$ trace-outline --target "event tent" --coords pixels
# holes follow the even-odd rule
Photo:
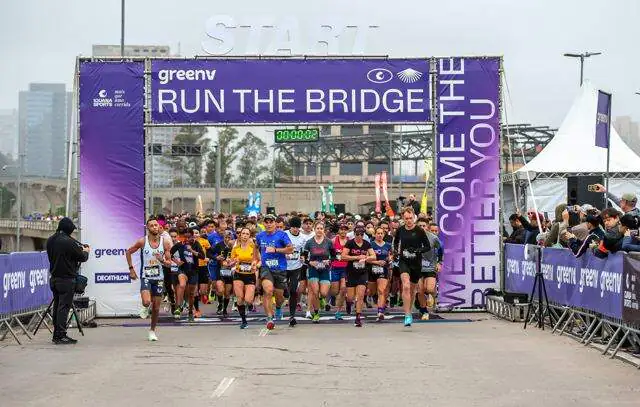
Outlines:
[[[540,153],[528,163],[517,171],[519,180],[526,180],[527,170],[531,178],[539,212],[548,212],[552,217],[556,205],[567,200],[567,190],[566,177],[573,175],[598,175],[606,173],[607,149],[595,146],[596,117],[598,90],[589,82],[585,81],[578,95],[555,136]],[[612,125],[610,137],[610,191],[618,195],[628,192],[640,193],[640,158],[621,138]],[[534,208],[530,190],[527,186],[527,209]],[[513,208],[505,207],[506,214]]]

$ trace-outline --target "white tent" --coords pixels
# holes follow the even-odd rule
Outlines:
[[[577,97],[555,136],[541,152],[525,166],[518,170],[518,172],[564,173],[606,173],[606,161],[607,149],[595,146],[595,139],[597,100],[597,90],[588,82],[584,82],[580,93]],[[627,146],[612,126],[610,137],[611,150],[610,155],[610,172],[640,172],[640,157]]]
[[[553,219],[555,205],[567,201],[567,190],[566,175],[602,174],[606,172],[607,149],[595,146],[596,113],[597,109],[597,89],[585,81],[572,106],[554,137],[540,153],[525,166],[517,171],[519,179],[526,179],[526,171],[530,172],[537,205],[540,212],[548,212]],[[611,150],[610,155],[610,191],[619,196],[627,192],[640,192],[640,157],[627,146],[612,126],[610,137]],[[527,209],[532,209],[534,205],[527,187]]]

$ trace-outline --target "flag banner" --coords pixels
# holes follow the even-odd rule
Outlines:
[[[609,148],[610,132],[611,106],[611,99],[612,95],[602,91],[598,91],[597,110],[595,140],[595,145],[604,148]]]
[[[375,210],[376,214],[381,212],[381,208],[380,185],[380,178],[381,178],[379,173],[376,173],[375,176],[374,180],[375,194],[376,199],[375,202]]]
[[[326,192],[324,186],[319,186],[321,193],[321,210],[322,212],[326,212],[327,204],[327,199]]]
[[[261,191],[260,193],[259,191],[255,193],[255,197],[254,202],[253,209],[256,213],[260,213],[261,211]]]
[[[328,187],[328,205],[329,213],[334,214],[335,214],[334,197],[334,188],[332,183]]]
[[[388,172],[384,171],[381,174],[381,185],[385,201],[385,211],[387,216],[390,217],[396,216],[390,204],[389,199],[388,192],[387,177],[387,173]]]
[[[248,195],[248,201],[245,208],[245,213],[248,214],[251,212],[254,204],[253,200],[254,200],[253,196],[253,192],[249,192]]]
[[[428,210],[428,205],[427,188],[425,187],[422,197],[420,209],[420,212],[426,214]]]

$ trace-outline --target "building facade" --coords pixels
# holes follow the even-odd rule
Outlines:
[[[0,153],[16,158],[18,149],[18,124],[19,126],[18,111],[15,109],[2,109],[0,112]]]
[[[613,124],[614,127],[618,133],[625,142],[636,154],[640,155],[640,123],[632,121],[631,116],[619,116],[614,119]]]
[[[27,175],[56,178],[64,177],[66,164],[66,142],[69,132],[72,98],[71,93],[66,91],[66,85],[53,83],[31,83],[28,90],[19,92],[18,129],[20,140],[19,150],[23,158],[23,173]]]

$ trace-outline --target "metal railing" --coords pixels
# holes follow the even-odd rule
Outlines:
[[[36,221],[20,220],[20,228],[23,229],[39,230],[44,231],[54,231],[57,229],[58,223],[57,221],[38,220]],[[14,219],[0,219],[0,228],[12,229],[16,229],[18,225],[17,223],[18,221]]]

